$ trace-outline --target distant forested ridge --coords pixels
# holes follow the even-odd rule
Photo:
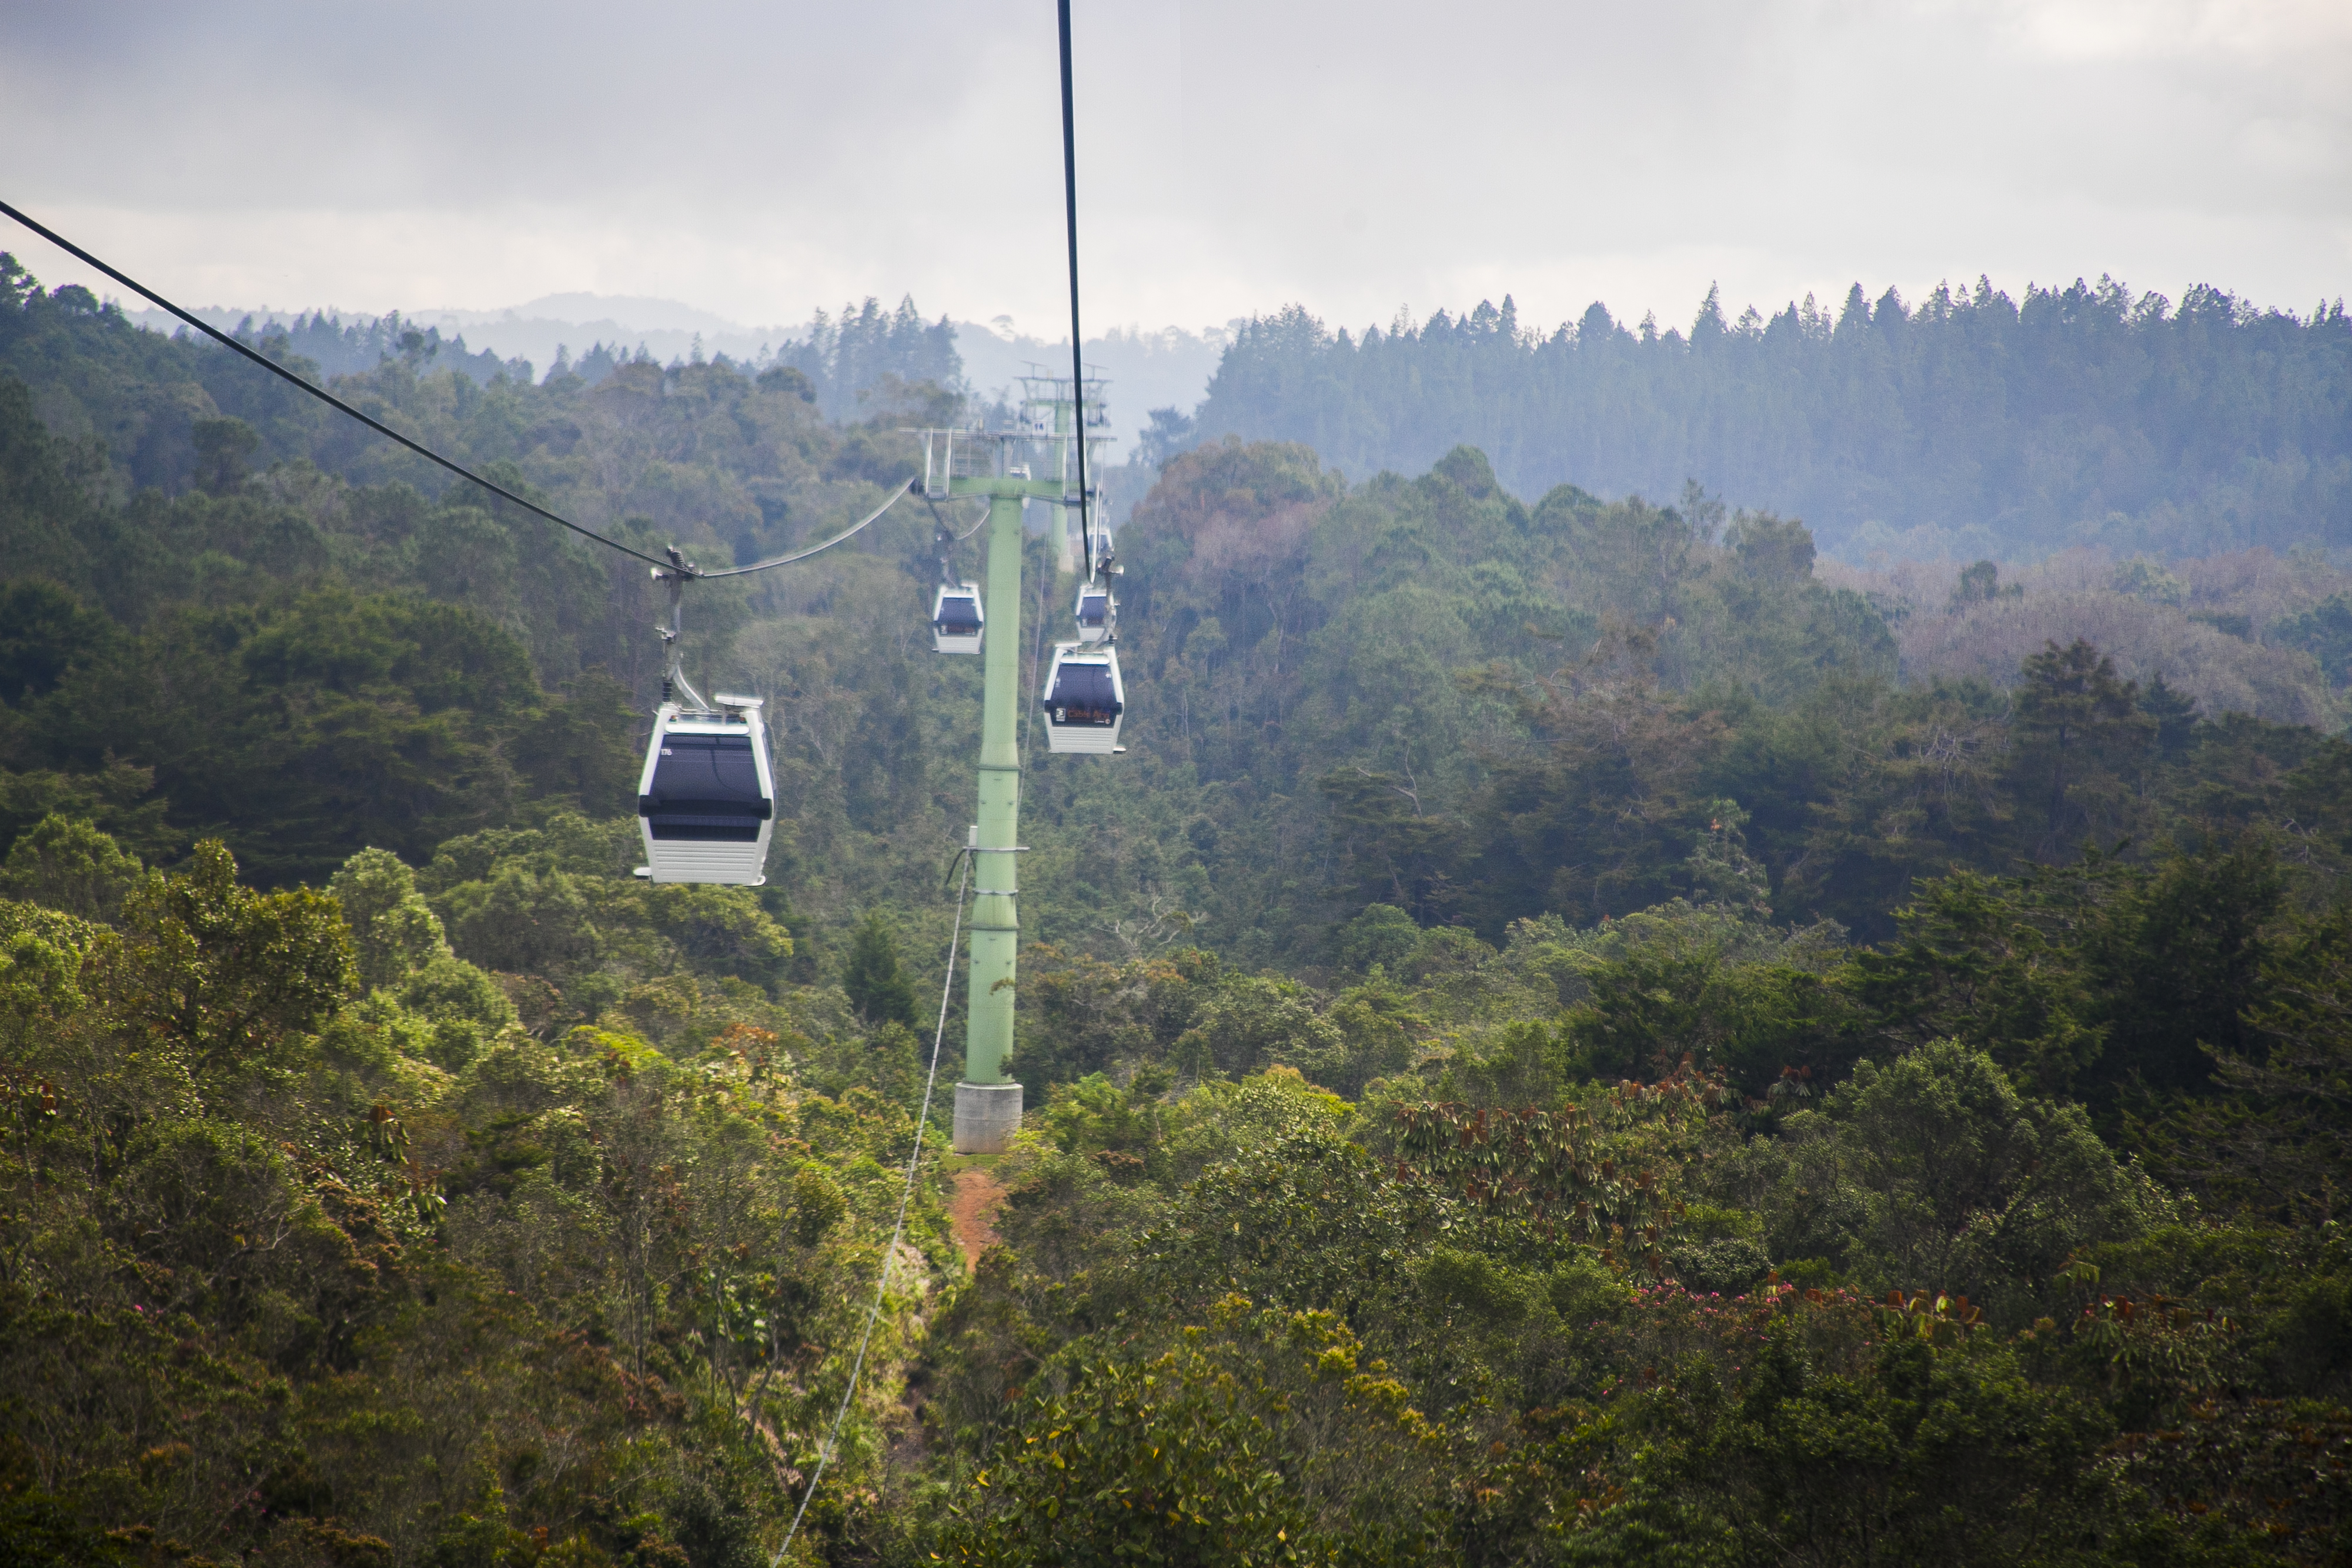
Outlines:
[[[2352,546],[2352,327],[2340,300],[2305,316],[2258,308],[2218,288],[2194,287],[2178,305],[2105,278],[2011,296],[1980,280],[1974,291],[1939,287],[1914,306],[1890,288],[1873,304],[1857,283],[1833,315],[1807,299],[1767,319],[1751,308],[1731,321],[1712,289],[1688,330],[1618,323],[1600,303],[1549,334],[1520,325],[1513,302],[1352,335],[1293,307],[1250,323],[1228,350],[1204,401],[1190,420],[1166,410],[1155,429],[1160,453],[1222,434],[1304,443],[1349,477],[1421,471],[1459,443],[1483,448],[1507,488],[1529,497],[1566,481],[1605,496],[1672,496],[1689,479],[1739,504],[1804,517],[1828,551],[1860,562],[1874,550],[1914,559],[2035,559],[2074,543],[2181,557],[2312,541]]]
[[[352,316],[330,311],[300,312],[289,320],[256,319],[252,313],[202,309],[194,313],[234,335],[257,341],[266,337],[283,340],[286,350],[315,364],[322,374],[332,376],[371,371],[389,358],[432,360],[438,368],[459,371],[483,385],[500,374],[527,379],[531,372],[528,361],[503,360],[492,350],[468,350],[461,335],[445,340],[437,326],[420,326],[394,310],[380,317]]]
[[[961,388],[963,370],[954,327],[944,318],[927,323],[908,296],[893,309],[869,296],[860,304],[845,304],[838,315],[816,308],[801,334],[762,350],[750,371],[787,365],[807,377],[827,418],[854,416],[865,399],[888,388],[929,382],[946,388]],[[462,333],[445,340],[438,326],[421,324],[394,310],[377,318],[320,309],[284,316],[209,308],[194,311],[201,319],[249,341],[271,341],[330,377],[367,372],[394,359],[458,371],[481,386],[501,377],[522,383],[536,379],[530,361],[467,349]],[[569,345],[560,345],[548,375],[599,383],[623,364],[658,362],[641,340],[634,349],[618,334],[612,341],[592,340],[574,357]],[[678,357],[697,365],[706,361],[698,332],[690,354]],[[148,319],[173,325],[159,311]]]

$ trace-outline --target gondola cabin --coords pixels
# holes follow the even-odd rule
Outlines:
[[[761,885],[773,824],[775,795],[759,699],[721,695],[715,712],[684,709],[671,701],[660,706],[640,784],[638,809],[647,864],[638,872],[655,882]]]
[[[1079,589],[1075,607],[1079,644],[1090,646],[1104,642],[1110,632],[1114,605],[1108,588],[1087,584]]]
[[[936,651],[943,653],[977,654],[982,651],[984,614],[977,584],[966,582],[951,587],[944,586],[938,591],[932,620]]]
[[[1049,750],[1059,753],[1108,754],[1121,749],[1118,744],[1124,707],[1124,694],[1115,650],[1108,645],[1087,650],[1076,643],[1057,643],[1041,699],[1046,716]]]

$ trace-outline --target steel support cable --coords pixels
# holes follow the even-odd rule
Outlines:
[[[389,426],[166,298],[5,202],[0,200],[0,212],[218,343],[416,455],[545,520],[667,573],[682,571],[688,577],[719,578],[767,570],[809,558],[853,536],[881,516],[912,486],[910,478],[880,508],[842,534],[811,549],[746,567],[710,571],[676,564],[643,552],[554,513]]]
[[[921,1157],[955,973],[955,959],[961,939],[961,922],[970,885],[973,852],[968,847],[959,854],[962,869],[935,1035],[918,1124],[891,1237],[878,1267],[876,1291],[846,1386],[801,1503],[796,1510],[785,1537],[771,1562],[771,1568],[777,1568],[794,1539],[826,1467],[837,1448],[839,1434],[853,1402],[871,1340],[884,1303],[891,1262],[903,1234]]]
[[[808,559],[846,540],[877,519],[908,492],[914,481],[910,476],[880,507],[852,527],[824,542],[808,549],[747,566],[719,570],[691,569],[689,575],[699,579],[715,580],[761,571]]]
[[[1087,472],[1087,439],[1082,340],[1080,325],[1071,17],[1069,0],[1058,0],[1061,99],[1066,180],[1066,216],[1072,332],[1074,419],[1082,532],[1086,549],[1087,575],[1090,581],[1096,572],[1097,556]]]
[[[0,212],[235,352],[417,455],[556,525],[661,570],[671,570],[669,564],[555,514],[402,434],[267,357],[234,337],[215,328],[85,250],[2,200]]]

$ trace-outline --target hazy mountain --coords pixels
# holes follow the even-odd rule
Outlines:
[[[442,342],[502,361],[527,361],[542,379],[562,352],[577,362],[600,345],[625,358],[641,347],[659,363],[691,361],[697,352],[759,365],[811,339],[816,324],[748,325],[675,299],[577,292],[548,294],[518,305],[490,309],[440,308],[399,313],[410,327],[437,331]],[[1129,453],[1151,408],[1192,409],[1200,402],[1238,323],[1200,329],[1119,327],[1087,340],[1087,363],[1108,378],[1117,456]],[[1015,393],[1017,379],[1031,369],[1067,375],[1067,336],[1042,337],[1018,329],[1012,317],[1001,316],[987,324],[967,320],[951,323],[953,342],[968,388],[986,401]],[[297,309],[214,306],[196,308],[196,315],[228,330],[248,319],[257,326],[288,327],[320,317],[372,329],[379,319],[325,308]],[[130,319],[152,329],[172,331],[178,324],[161,310],[127,310]],[[329,365],[335,371],[365,367]],[[484,375],[495,367],[481,360]]]

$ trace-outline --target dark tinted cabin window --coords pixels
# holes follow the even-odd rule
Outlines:
[[[1056,675],[1047,703],[1054,723],[1106,726],[1117,721],[1120,711],[1109,669],[1102,664],[1065,664]]]
[[[970,635],[980,632],[982,622],[977,601],[968,597],[950,597],[941,601],[937,623],[940,630],[950,634]]]
[[[747,842],[757,839],[760,823],[772,810],[761,792],[750,737],[673,734],[664,738],[650,793],[639,801],[655,839],[705,840]]]

